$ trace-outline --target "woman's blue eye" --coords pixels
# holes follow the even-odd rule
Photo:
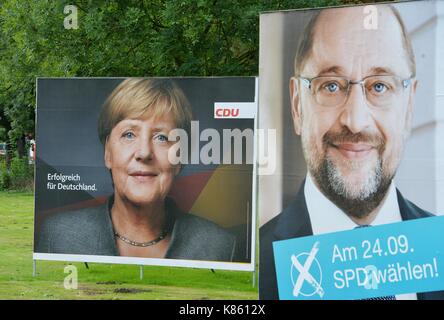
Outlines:
[[[168,137],[165,135],[160,134],[156,136],[155,135],[155,139],[161,142],[166,142],[168,141]]]
[[[134,133],[131,132],[127,132],[123,134],[123,137],[130,140],[134,139],[135,136]]]
[[[373,85],[373,89],[378,93],[382,93],[386,91],[384,90],[387,90],[387,86],[385,84],[381,83],[377,83]]]

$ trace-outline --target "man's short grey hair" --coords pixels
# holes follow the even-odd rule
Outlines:
[[[307,60],[311,53],[314,37],[314,30],[317,22],[323,10],[330,10],[328,9],[312,10],[308,13],[311,15],[300,40],[297,48],[294,63],[294,71],[296,76],[300,76],[303,69]],[[412,77],[416,75],[416,64],[415,57],[411,41],[404,23],[400,14],[398,10],[392,5],[383,5],[389,7],[389,8],[396,18],[400,26],[403,39],[404,48],[407,54],[409,61],[409,65],[411,72]]]

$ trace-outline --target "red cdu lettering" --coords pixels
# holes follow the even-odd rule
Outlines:
[[[238,108],[236,109],[232,109],[231,112],[231,116],[234,117],[238,117],[239,115],[239,110]]]
[[[217,118],[234,118],[238,117],[240,112],[239,109],[240,108],[218,108],[215,110],[215,114]]]

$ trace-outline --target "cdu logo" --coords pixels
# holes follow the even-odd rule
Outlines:
[[[297,298],[300,294],[305,297],[309,297],[318,294],[321,299],[324,295],[324,291],[322,287],[322,270],[321,266],[316,258],[316,256],[319,250],[319,240],[313,246],[310,253],[304,252],[297,255],[291,255],[291,278],[293,289],[293,296]]]

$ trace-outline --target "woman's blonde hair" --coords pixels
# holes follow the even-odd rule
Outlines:
[[[160,117],[167,114],[172,116],[177,127],[185,130],[189,134],[192,117],[192,112],[188,100],[181,89],[171,79],[156,79],[134,78],[128,78],[118,85],[107,99],[103,106],[99,116],[98,127],[98,132],[100,140],[104,145],[113,128],[121,121],[125,119],[135,119],[147,116],[154,117]]]

